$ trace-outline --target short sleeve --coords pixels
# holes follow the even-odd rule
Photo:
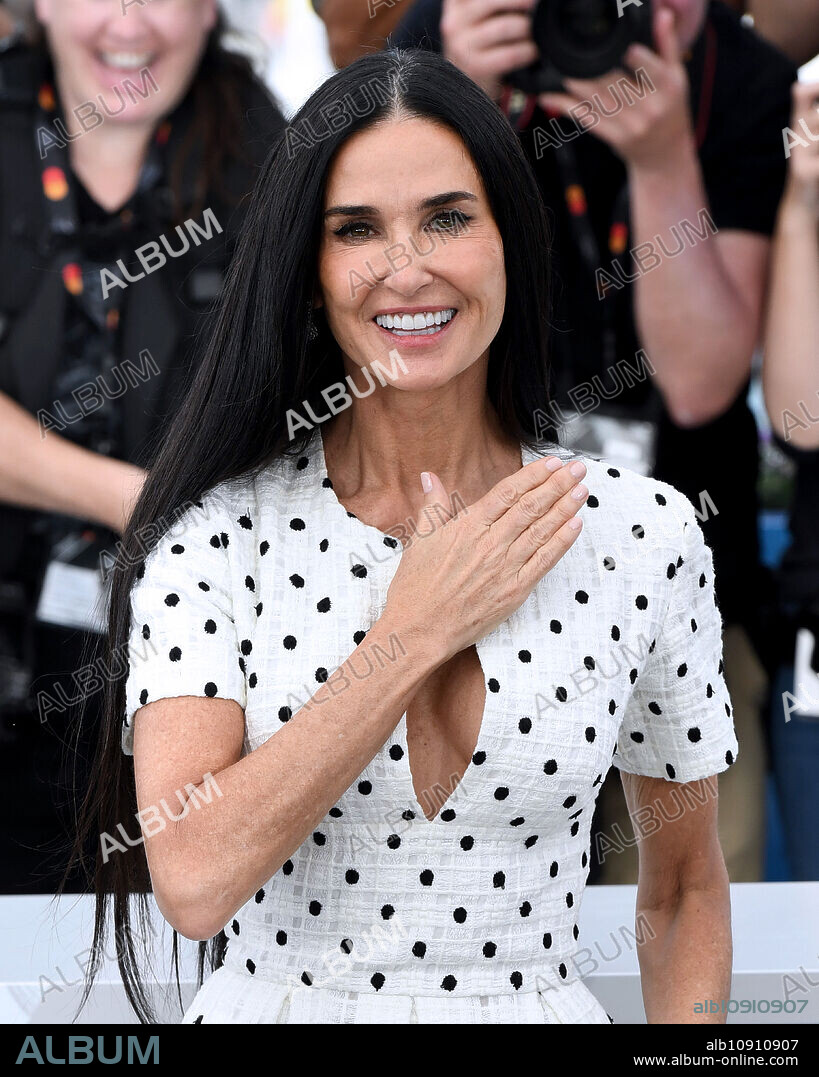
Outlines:
[[[723,771],[734,763],[739,753],[733,725],[733,711],[723,673],[721,618],[716,604],[712,554],[705,541],[691,502],[677,490],[667,498],[675,507],[679,526],[679,556],[662,569],[671,583],[671,594],[666,615],[636,683],[625,713],[612,762],[622,771],[681,782],[695,781]]]
[[[133,755],[133,723],[136,710],[161,698],[196,696],[232,699],[246,708],[246,682],[235,622],[231,581],[231,516],[219,497],[211,491],[178,516],[147,555],[131,592],[131,623],[128,645],[128,672],[126,682],[126,703],[122,732],[122,751]]]

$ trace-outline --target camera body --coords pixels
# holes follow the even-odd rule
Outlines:
[[[595,78],[622,65],[624,54],[630,45],[637,42],[652,47],[652,0],[559,0],[540,0],[533,14],[532,35],[539,52],[539,59],[532,65],[509,73],[505,79],[508,84],[527,93],[541,93],[561,90],[564,77]]]

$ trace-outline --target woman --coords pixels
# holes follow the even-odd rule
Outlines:
[[[819,633],[819,335],[819,144],[807,135],[819,129],[819,83],[795,83],[794,87],[788,182],[778,215],[766,332],[763,377],[766,404],[776,442],[796,464],[796,478],[790,523],[791,541],[779,571],[779,595],[784,622],[779,638],[780,667],[772,687],[771,728],[772,753],[792,878],[805,881],[819,879],[819,858],[815,837],[818,820],[814,787],[819,754],[819,652],[815,651]]]
[[[612,759],[623,770],[635,812],[667,799],[674,783],[704,784],[733,761],[737,750],[722,673],[710,558],[689,503],[669,486],[535,445],[533,412],[547,402],[546,223],[534,180],[509,125],[481,91],[445,60],[419,52],[387,52],[357,61],[321,86],[294,119],[291,131],[323,131],[323,137],[276,148],[257,187],[217,325],[192,386],[135,508],[126,536],[187,506],[142,561],[115,580],[110,623],[111,643],[130,642],[130,676],[109,690],[92,831],[104,835],[98,875],[100,930],[108,891],[116,895],[119,937],[129,939],[125,896],[149,879],[161,912],[183,936],[215,942],[220,965],[186,1011],[185,1022],[607,1022],[572,965],[594,799]],[[652,934],[641,950],[650,1020],[690,1020],[695,1000],[726,994],[730,967],[728,891],[710,794],[643,843],[641,906],[651,909]],[[127,852],[115,829],[138,809],[151,837]],[[133,1002],[147,1013],[132,946],[121,965]],[[321,117],[344,108],[349,124],[321,127]]]
[[[39,42],[31,48],[19,45],[0,53],[0,520],[0,743],[0,806],[7,821],[0,840],[0,891],[52,893],[65,869],[67,820],[59,820],[54,795],[75,769],[81,785],[90,743],[68,752],[75,734],[75,712],[84,706],[89,734],[99,713],[101,679],[94,671],[104,618],[94,617],[101,558],[115,559],[117,542],[161,434],[191,375],[193,340],[221,286],[242,214],[241,200],[251,188],[260,162],[284,119],[245,61],[222,48],[223,27],[215,0],[177,0],[129,7],[92,0],[38,0]]]

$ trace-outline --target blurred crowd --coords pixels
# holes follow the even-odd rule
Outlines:
[[[726,673],[741,757],[720,780],[720,835],[731,880],[819,879],[819,805],[812,789],[819,766],[819,117],[819,82],[798,81],[797,70],[819,54],[819,0],[610,0],[622,19],[649,7],[649,39],[630,47],[627,69],[539,83],[512,73],[539,70],[547,6],[566,8],[581,39],[598,0],[312,0],[19,0],[7,0],[0,12],[0,893],[51,892],[61,876],[101,695],[106,565],[116,562],[118,537],[197,361],[197,346],[229,267],[249,190],[271,147],[308,93],[333,69],[386,46],[438,50],[492,96],[518,135],[548,208],[552,237],[553,412],[544,419],[544,435],[671,483],[692,499],[714,555]],[[592,882],[635,882],[637,853],[619,780],[612,770],[599,799],[592,844]]]

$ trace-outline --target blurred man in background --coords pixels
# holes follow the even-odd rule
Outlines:
[[[758,433],[746,400],[753,354],[759,339],[772,229],[786,171],[781,132],[788,121],[793,66],[721,4],[697,0],[655,0],[650,10],[652,47],[634,43],[625,54],[623,68],[592,79],[566,78],[558,92],[526,94],[509,86],[510,71],[539,61],[532,33],[533,0],[417,0],[392,39],[398,44],[438,48],[485,89],[506,112],[537,175],[553,221],[555,399],[565,441],[672,483],[693,501],[714,554],[718,597],[724,623],[724,662],[743,756],[721,784],[720,836],[732,881],[750,881],[762,878],[766,759],[762,723],[770,582],[760,564],[757,534]],[[600,882],[635,882],[636,851],[615,836],[630,833],[620,787],[608,781],[600,797]]]

